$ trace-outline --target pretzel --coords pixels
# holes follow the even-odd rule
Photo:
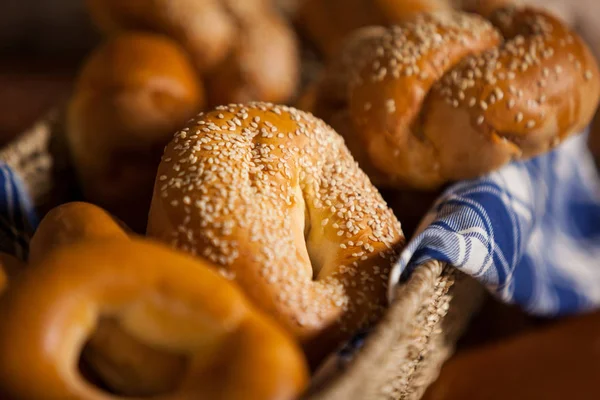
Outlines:
[[[48,253],[60,247],[85,240],[114,239],[122,239],[127,240],[128,236],[122,223],[102,209],[89,203],[81,202],[71,202],[56,207],[49,211],[40,222],[30,241],[29,250],[29,262],[37,263]]]
[[[153,243],[134,239],[130,241],[117,240],[93,241],[62,247],[51,253],[39,263],[32,265],[15,280],[0,300],[0,388],[3,398],[40,400],[69,399],[122,399],[126,397],[106,393],[88,383],[77,369],[78,359],[85,342],[92,334],[101,318],[113,317],[124,330],[141,342],[168,354],[176,354],[186,359],[186,367],[178,385],[169,392],[156,394],[152,399],[294,399],[307,383],[307,372],[300,350],[278,327],[251,307],[238,289],[217,274],[206,264]]]
[[[237,282],[257,305],[277,318],[279,322],[302,341],[311,360],[317,360],[356,330],[377,320],[387,305],[386,290],[390,268],[404,242],[400,224],[366,176],[357,166],[339,136],[321,121],[296,109],[264,103],[250,103],[246,105],[229,105],[201,114],[176,135],[167,147],[159,168],[149,218],[148,235],[190,253],[219,264],[221,272]]]
[[[513,160],[524,160],[546,152],[574,133],[580,132],[590,121],[598,103],[600,91],[597,64],[586,45],[556,18],[535,9],[510,7],[497,10],[491,17],[492,24],[477,16],[456,12],[424,14],[407,23],[392,28],[365,28],[349,38],[340,57],[333,62],[319,85],[312,110],[340,132],[355,156],[377,185],[406,189],[433,190],[448,182],[476,177],[494,170]]]
[[[150,346],[141,343],[125,331],[112,319],[102,319],[98,324],[97,328],[82,351],[82,359],[90,374],[104,385],[118,393],[134,396],[148,395],[165,392],[174,388],[185,366],[184,360],[180,357],[168,356]],[[85,202],[72,202],[54,208],[44,216],[30,242],[29,262],[33,264],[42,262],[48,254],[61,248],[83,242],[116,241],[114,240],[128,241],[129,237],[121,223],[101,208]]]

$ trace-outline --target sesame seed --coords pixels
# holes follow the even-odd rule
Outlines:
[[[515,121],[518,123],[522,121],[524,117],[522,112],[519,112],[516,114]]]
[[[385,104],[386,105],[386,109],[389,114],[393,113],[396,111],[396,107],[394,99],[388,99]]]

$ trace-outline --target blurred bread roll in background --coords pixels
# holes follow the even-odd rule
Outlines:
[[[92,19],[105,33],[111,34],[126,30],[150,30],[170,36],[177,41],[189,51],[197,67],[202,71],[212,68],[226,56],[228,48],[234,39],[236,28],[233,21],[228,14],[224,13],[220,5],[220,0],[204,0],[200,1],[188,0],[130,0],[126,1],[118,0],[87,0],[88,5]]]
[[[155,0],[151,1],[133,0],[125,2],[118,0],[87,0],[92,18],[105,33],[117,33],[132,29],[157,32],[171,37],[183,46],[190,55],[198,72],[206,79],[208,88],[208,101],[212,106],[256,100],[279,103],[289,101],[296,93],[299,77],[299,56],[294,32],[270,0],[201,0]]]
[[[371,25],[389,25],[409,19],[421,12],[452,9],[447,0],[305,0],[300,3],[296,16],[300,28],[326,58],[333,56],[341,45],[345,37],[356,29]]]
[[[36,263],[41,261],[46,254],[60,247],[84,240],[128,239],[127,233],[114,217],[99,207],[83,202],[69,202],[56,207],[48,212],[41,221],[30,241],[28,263]]]
[[[573,25],[576,21],[577,8],[590,0],[451,0],[455,8],[479,14],[485,17],[489,17],[498,8],[509,6],[532,6],[540,8],[550,12],[559,17],[569,25]]]
[[[390,25],[410,19],[420,12],[455,9],[479,14],[488,18],[494,10],[507,5],[534,6],[548,11],[560,18],[584,37],[596,57],[600,57],[600,3],[596,0],[299,0],[294,2],[290,0],[294,4],[285,6],[296,20],[300,28],[325,56],[333,56],[345,37],[354,30],[371,25]],[[285,4],[285,0],[279,0]]]
[[[67,126],[67,136],[73,160],[85,198],[107,209],[136,231],[144,231],[156,170],[165,145],[169,142],[173,134],[205,104],[203,90],[188,56],[181,47],[166,37],[149,33],[125,33],[111,38],[93,52],[81,71],[68,107]]]
[[[512,160],[524,160],[545,153],[570,135],[579,133],[589,124],[597,107],[600,94],[600,81],[597,63],[585,43],[563,23],[548,13],[531,8],[506,7],[495,11],[490,17],[491,22],[477,15],[457,11],[422,14],[407,22],[388,28],[364,28],[352,34],[323,77],[320,90],[315,96],[313,113],[324,119],[342,134],[357,159],[376,185],[400,189],[435,190],[450,182],[475,178],[493,171]]]
[[[230,52],[214,71],[208,74],[205,80],[210,103],[214,106],[232,103],[243,103],[256,100],[276,103],[288,101],[296,92],[299,78],[298,65],[299,61],[295,42],[286,24],[280,18],[273,16],[264,16],[262,24],[253,21],[241,22],[246,25],[239,33]]]

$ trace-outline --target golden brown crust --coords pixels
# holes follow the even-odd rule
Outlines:
[[[254,302],[273,315],[288,329],[304,342],[309,352],[325,353],[355,330],[376,320],[387,304],[386,295],[387,277],[404,239],[399,223],[364,173],[358,168],[339,136],[320,120],[292,108],[264,103],[224,106],[198,117],[177,134],[166,150],[158,172],[149,220],[148,234],[183,250],[218,263],[223,274],[237,281]]]
[[[80,73],[73,96],[69,104],[67,133],[73,159],[86,199],[106,208],[138,232],[145,229],[154,176],[164,145],[170,140],[173,131],[180,128],[190,117],[196,114],[203,104],[203,92],[193,68],[183,50],[168,38],[153,34],[141,33],[126,33],[110,39],[94,52]]]
[[[38,226],[30,242],[29,251],[29,262],[37,263],[48,253],[60,247],[84,240],[117,239],[128,239],[127,234],[114,218],[104,210],[92,204],[81,202],[71,202],[59,206],[49,211],[44,217]]]
[[[512,6],[522,6],[525,2],[522,0],[450,0],[456,9],[478,14],[486,18],[490,18],[497,9]]]
[[[258,24],[255,20],[239,20],[240,31],[232,49],[226,59],[209,74],[206,79],[210,103],[214,106],[232,103],[242,103],[255,100],[270,102],[285,102],[296,92],[299,76],[298,68],[299,64],[297,44],[287,25],[278,16],[265,11],[260,18],[264,21]]]
[[[168,355],[140,342],[122,329],[113,319],[103,319],[98,322],[98,327],[86,345],[81,358],[92,373],[103,382],[105,386],[119,393],[131,396],[150,395],[154,393],[163,393],[174,388],[178,382],[177,378],[185,365],[179,357]],[[30,243],[29,261],[34,264],[41,262],[52,252],[63,247],[82,242],[114,240],[129,240],[127,233],[112,216],[102,209],[89,203],[73,202],[61,205],[49,211],[40,223]]]
[[[344,70],[345,82],[337,84],[336,106],[331,106],[331,74],[325,76],[315,104],[315,113],[327,121],[350,118],[342,123],[352,129],[340,130],[350,146],[359,149],[364,168],[378,171],[372,177],[377,185],[430,190],[450,181],[473,178],[491,171],[514,159],[526,159],[542,153],[555,146],[568,136],[582,130],[589,122],[598,103],[600,88],[597,63],[582,40],[557,20],[546,13],[527,8],[511,8],[499,9],[491,18],[495,26],[476,16],[457,12],[425,14],[374,37],[372,32],[355,34],[346,51],[352,58],[342,56],[330,67],[332,71]]]
[[[98,25],[108,32],[136,29],[149,30],[166,34],[180,43],[192,57],[199,73],[206,77],[209,88],[208,96],[211,104],[216,105],[253,100],[285,102],[295,95],[299,78],[299,57],[293,30],[277,12],[269,1],[261,0],[178,0],[127,1],[115,0],[88,0],[90,11]]]
[[[372,25],[388,25],[398,23],[414,17],[418,13],[450,9],[450,5],[447,0],[405,0],[401,1],[395,0],[304,0],[299,7],[298,14],[299,24],[325,56],[329,58],[336,55],[346,36],[356,29]]]
[[[228,14],[223,12],[220,0],[184,1],[160,0],[130,0],[126,1],[118,0],[87,0],[88,9],[93,20],[100,29],[109,34],[126,30],[149,30],[168,35],[180,43],[189,51],[196,66],[202,71],[211,69],[225,57],[234,38],[236,30],[235,23]]]
[[[189,361],[179,386],[170,393],[152,397],[158,399],[245,399],[250,398],[273,399],[294,399],[307,383],[307,370],[297,345],[272,322],[252,309],[239,290],[218,275],[206,264],[152,243],[135,239],[131,241],[113,241],[80,243],[58,249],[39,263],[31,266],[13,282],[0,301],[0,353],[0,391],[8,398],[40,400],[47,399],[98,399],[106,397],[85,382],[77,369],[77,359],[86,340],[92,334],[101,315],[115,318],[121,327],[140,341],[160,350],[185,356]]]

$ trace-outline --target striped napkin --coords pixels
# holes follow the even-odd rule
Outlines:
[[[432,259],[446,262],[481,282],[489,291],[505,302],[518,304],[531,314],[547,316],[571,314],[588,310],[600,306],[600,179],[591,155],[587,148],[587,134],[582,134],[571,138],[552,152],[525,162],[515,162],[485,177],[455,184],[443,194],[425,217],[418,232],[405,249],[391,276],[393,286],[414,267]]]

